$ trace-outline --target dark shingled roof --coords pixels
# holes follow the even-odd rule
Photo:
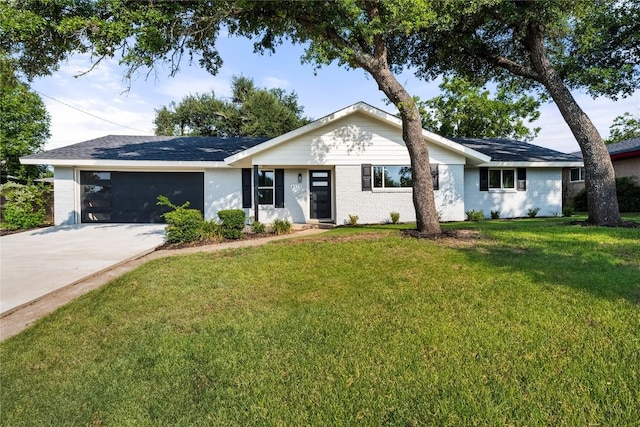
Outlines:
[[[452,140],[465,146],[466,147],[480,152],[491,157],[491,161],[516,162],[540,162],[563,161],[582,161],[581,157],[556,151],[543,147],[516,140],[504,138],[449,138]]]
[[[90,160],[124,160],[147,161],[222,161],[227,157],[252,147],[269,139],[269,138],[235,137],[226,138],[220,137],[191,137],[169,136],[126,136],[110,135],[67,146],[26,156],[31,159]]]
[[[617,143],[606,145],[610,155],[614,156],[615,155],[636,151],[640,151],[640,137],[631,138]]]

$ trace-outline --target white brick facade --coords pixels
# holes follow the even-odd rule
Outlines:
[[[504,190],[479,191],[479,168],[470,168],[465,171],[465,211],[483,210],[485,217],[490,217],[490,211],[500,211],[500,218],[508,218],[527,217],[529,209],[541,208],[537,216],[547,216],[560,215],[562,211],[562,168],[526,168],[527,177],[526,191]]]

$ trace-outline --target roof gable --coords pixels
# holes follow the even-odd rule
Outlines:
[[[378,122],[384,126],[393,128],[402,133],[402,121],[398,118],[377,108],[363,102],[359,102],[315,121],[297,129],[257,145],[247,150],[240,152],[225,159],[226,164],[233,164],[247,159],[258,154],[274,148],[279,145],[284,144],[308,134],[315,132],[324,127],[329,126],[347,118],[358,114],[363,115]],[[427,142],[434,144],[455,152],[465,157],[472,163],[481,163],[489,161],[489,157],[484,154],[425,130],[423,130],[423,136]]]

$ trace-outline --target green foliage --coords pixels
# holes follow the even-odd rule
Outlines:
[[[470,80],[463,77],[445,77],[439,88],[444,93],[425,101],[418,101],[423,127],[428,130],[446,137],[478,137],[489,138],[498,137],[529,141],[536,137],[540,128],[529,129],[524,122],[530,123],[538,119],[540,115],[539,108],[541,103],[530,95],[522,95],[505,85],[499,85],[495,97],[491,98],[490,91],[475,84]]]
[[[30,90],[29,86],[17,80],[11,67],[6,59],[0,56],[0,172],[4,182],[8,174],[26,180],[40,177],[43,168],[33,165],[21,165],[18,158],[40,151],[49,137],[50,118],[42,101],[38,94]]]
[[[266,225],[258,221],[252,221],[251,225],[251,229],[253,233],[259,233],[257,234],[265,233],[266,231]]]
[[[392,224],[397,224],[399,221],[400,217],[400,213],[392,211],[390,214],[390,216]]]
[[[164,195],[157,196],[157,205],[162,206],[166,206],[174,210],[162,214],[167,224],[165,228],[168,243],[187,243],[200,239],[203,228],[205,222],[200,211],[196,209],[189,209],[190,202],[187,202],[180,206],[175,205]]]
[[[573,216],[575,211],[574,207],[570,206],[567,206],[563,208],[562,212],[562,216],[565,217],[571,217]]]
[[[246,215],[243,209],[232,209],[230,210],[221,210],[217,214],[221,221],[220,227],[222,235],[225,239],[230,239],[234,240],[242,238],[246,219]]]
[[[527,213],[528,217],[532,218],[536,217],[540,210],[540,208],[529,208]]]
[[[475,221],[473,222],[483,221],[485,217],[484,216],[484,212],[481,210],[476,211],[476,210],[465,211],[467,221]]]
[[[500,217],[500,211],[494,210],[493,209],[490,213],[491,219],[499,219]]]
[[[0,185],[0,195],[6,199],[3,208],[3,216],[4,218],[3,227],[12,230],[23,229],[27,229],[45,225],[47,217],[46,212],[46,194],[51,190],[42,184],[38,185],[31,184],[23,185],[10,182]]]
[[[616,179],[616,189],[620,212],[640,212],[640,186],[637,181],[632,177],[621,177]],[[588,210],[587,195],[585,189],[581,189],[573,199],[573,206],[575,210],[584,212]]]
[[[207,221],[203,221],[201,227],[199,235],[199,240],[216,240],[222,237],[221,229],[219,224],[214,220]]]
[[[292,225],[290,221],[286,219],[276,219],[273,223],[273,228],[276,235],[281,235],[290,233]]]
[[[357,225],[359,218],[357,215],[353,215],[349,214],[348,217],[348,225],[353,226]]]
[[[613,123],[610,127],[610,135],[605,141],[606,144],[613,144],[633,138],[640,137],[640,115],[633,115],[627,112],[623,115],[615,118]]]
[[[156,110],[155,131],[156,135],[186,135],[231,137],[236,136],[275,137],[309,123],[309,119],[302,117],[303,108],[298,105],[296,93],[287,94],[283,89],[257,89],[250,78],[234,76],[232,80],[233,97],[229,100],[217,99],[214,93],[190,95],[184,97],[180,103],[173,102]]]

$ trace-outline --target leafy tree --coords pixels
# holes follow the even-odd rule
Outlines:
[[[610,136],[605,140],[606,144],[611,144],[627,140],[633,138],[640,137],[640,115],[633,116],[632,114],[627,112],[623,115],[615,118],[613,123],[610,127]]]
[[[523,121],[532,122],[538,119],[540,115],[538,109],[541,103],[531,96],[525,95],[517,97],[514,91],[502,86],[498,87],[495,98],[491,98],[489,90],[484,89],[463,77],[445,78],[439,87],[444,93],[431,99],[418,102],[422,119],[423,127],[435,133],[448,137],[499,137],[530,141],[536,137],[540,128],[529,129]]]
[[[38,166],[26,166],[20,164],[19,158],[38,151],[43,147],[50,134],[49,130],[50,118],[40,97],[25,84],[17,79],[8,60],[4,59],[0,61],[0,154],[2,182],[6,181],[7,174],[25,180],[39,177],[42,171]]]
[[[156,111],[156,134],[162,135],[238,136],[275,137],[309,123],[309,119],[302,116],[303,108],[298,105],[296,93],[287,94],[283,89],[256,89],[251,79],[244,77],[233,77],[232,82],[233,97],[230,101],[216,98],[214,93],[190,95],[186,97],[178,104],[172,102],[169,107],[165,106]]]
[[[440,233],[430,172],[428,148],[422,137],[422,126],[418,108],[412,97],[396,77],[396,72],[404,64],[390,48],[395,41],[406,39],[419,31],[455,19],[449,13],[469,13],[494,0],[454,1],[451,10],[435,11],[441,0],[347,0],[338,2],[296,1],[274,1],[252,2],[230,1],[206,2],[115,2],[107,0],[74,3],[62,0],[23,1],[17,0],[0,11],[8,25],[0,45],[15,54],[22,70],[28,75],[38,75],[55,70],[61,60],[74,52],[90,52],[96,60],[120,53],[122,63],[130,65],[130,75],[143,67],[152,67],[159,62],[170,65],[171,74],[177,73],[182,57],[197,58],[201,66],[215,74],[223,62],[214,44],[223,26],[230,34],[254,38],[257,51],[274,50],[285,39],[308,46],[303,60],[315,63],[319,67],[336,61],[340,66],[363,69],[375,80],[379,88],[399,111],[403,126],[403,138],[410,156],[413,175],[413,196],[418,230],[427,234]]]
[[[419,77],[432,78],[438,75],[452,73],[483,81],[492,79],[518,85],[525,89],[535,89],[547,94],[553,99],[581,148],[587,173],[586,185],[589,202],[589,222],[601,225],[616,225],[621,223],[615,189],[614,171],[602,138],[589,118],[574,99],[570,89],[583,89],[593,96],[604,95],[613,98],[630,95],[637,89],[640,73],[640,4],[639,0],[563,1],[552,0],[524,1],[497,0],[469,10],[463,2],[434,2],[432,6],[437,14],[448,13],[451,19],[439,21],[435,24],[395,41],[393,52],[397,57],[406,58],[417,68]]]

